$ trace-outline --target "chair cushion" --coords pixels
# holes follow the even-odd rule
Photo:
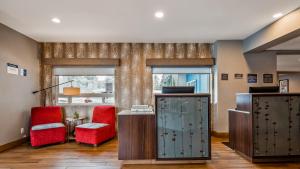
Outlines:
[[[65,127],[63,123],[49,123],[47,124],[43,124],[32,126],[32,130],[35,130],[33,131],[38,130],[42,130],[56,128]]]
[[[91,129],[96,129],[101,128],[109,125],[105,123],[87,123],[80,125],[76,126],[76,128],[80,128]]]

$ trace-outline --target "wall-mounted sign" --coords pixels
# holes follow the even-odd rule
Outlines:
[[[9,63],[7,63],[7,73],[11,74],[18,75],[19,73],[18,65],[13,64]]]
[[[266,83],[273,83],[273,74],[263,74],[263,82]]]
[[[228,74],[226,73],[222,73],[221,76],[221,80],[228,80]]]
[[[23,76],[27,76],[27,69],[25,69],[21,68],[20,71],[20,75]]]
[[[247,80],[248,78],[248,83],[257,83],[257,74],[248,74]]]
[[[243,74],[240,74],[236,73],[235,75],[234,73],[234,78],[237,79],[243,79]]]

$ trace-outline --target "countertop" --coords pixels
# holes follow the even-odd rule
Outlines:
[[[118,115],[155,115],[155,113],[153,111],[149,112],[133,112],[129,110],[124,110],[120,112],[119,111]]]

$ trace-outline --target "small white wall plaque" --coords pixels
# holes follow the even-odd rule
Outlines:
[[[13,64],[9,63],[7,63],[7,73],[11,74],[18,75],[19,73],[18,65]]]

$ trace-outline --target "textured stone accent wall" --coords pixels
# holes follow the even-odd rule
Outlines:
[[[152,100],[152,78],[151,67],[146,67],[146,58],[177,58],[181,59],[196,58],[210,58],[211,56],[210,44],[194,43],[187,44],[183,43],[166,43],[168,44],[160,43],[42,43],[42,47],[43,51],[42,58],[50,59],[66,58],[70,59],[75,58],[91,58],[95,59],[108,58],[120,58],[120,66],[117,66],[115,74],[116,76],[115,83],[116,81],[116,104],[119,109],[126,109],[130,108],[132,104],[151,104]],[[41,64],[43,73],[41,77],[42,87],[46,87],[54,84],[52,73],[52,66]],[[49,91],[41,97],[42,103],[48,105],[52,105],[55,99],[52,91]]]

